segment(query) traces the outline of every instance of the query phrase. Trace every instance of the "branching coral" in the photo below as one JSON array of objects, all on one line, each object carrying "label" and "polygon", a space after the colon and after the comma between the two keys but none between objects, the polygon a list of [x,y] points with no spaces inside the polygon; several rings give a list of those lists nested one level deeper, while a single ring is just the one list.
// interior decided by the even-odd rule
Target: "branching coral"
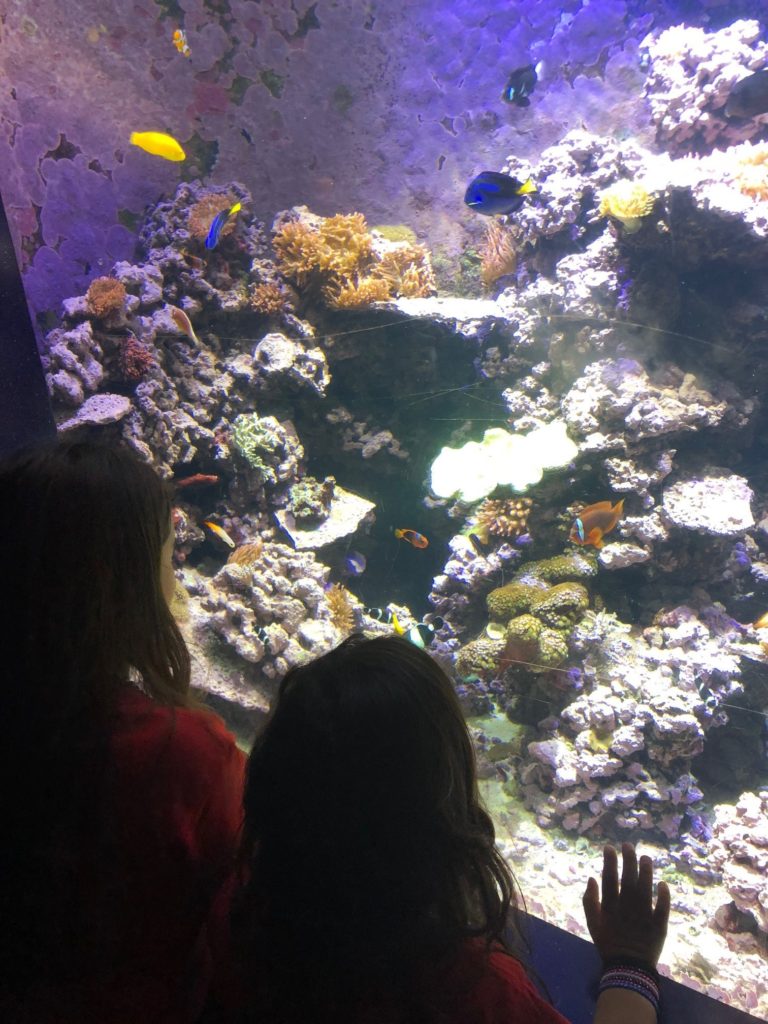
[{"label": "branching coral", "polygon": [[280,286],[273,282],[261,282],[251,287],[249,298],[251,308],[256,312],[265,316],[278,316],[286,307],[288,299],[286,294]]},{"label": "branching coral", "polygon": [[[206,238],[210,230],[212,222],[218,213],[230,208],[234,201],[229,195],[211,194],[202,198],[190,208],[188,220],[188,228],[190,237],[201,240]],[[221,233],[222,237],[234,230],[235,220],[229,220],[222,229]]]},{"label": "branching coral", "polygon": [[483,283],[488,289],[500,278],[515,272],[518,260],[517,245],[517,240],[512,229],[494,220],[487,226],[485,237],[480,249],[480,275]]},{"label": "branching coral", "polygon": [[643,184],[625,179],[621,179],[610,186],[602,195],[599,210],[599,216],[609,216],[621,222],[626,233],[633,233],[639,230],[642,225],[642,219],[652,211],[655,201],[653,196]]},{"label": "branching coral", "polygon": [[326,592],[326,601],[330,614],[331,622],[338,631],[343,634],[349,634],[354,626],[354,612],[349,593],[342,585],[337,583],[330,586]]},{"label": "branching coral", "polygon": [[123,284],[113,277],[101,277],[93,280],[88,289],[86,296],[86,304],[89,311],[94,317],[101,319],[121,311],[124,307],[126,296],[126,290]]},{"label": "branching coral", "polygon": [[374,240],[361,213],[340,214],[327,218],[305,218],[284,223],[275,233],[273,242],[282,274],[301,288],[313,289],[321,294],[326,303],[335,308],[359,308],[397,296],[412,297],[425,296],[434,293],[435,283],[428,252],[424,246],[407,243],[397,244],[383,252],[374,247]]}]

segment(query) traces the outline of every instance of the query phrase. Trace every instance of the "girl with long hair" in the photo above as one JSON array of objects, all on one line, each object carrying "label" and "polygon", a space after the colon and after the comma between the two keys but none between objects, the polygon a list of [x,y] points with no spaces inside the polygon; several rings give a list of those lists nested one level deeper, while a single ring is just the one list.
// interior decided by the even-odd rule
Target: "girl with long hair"
[{"label": "girl with long hair", "polygon": [[[495,846],[493,824],[479,799],[474,750],[450,679],[429,655],[402,638],[351,638],[332,652],[286,674],[270,716],[251,753],[247,776],[242,854],[245,885],[234,903],[231,919],[233,973],[228,979],[229,1011],[212,1011],[209,1019],[251,1024],[432,1024],[463,1024],[524,1021],[528,1024],[564,1024],[564,1018],[540,996],[517,956],[515,885],[510,870]],[[657,918],[652,917],[647,857],[631,878],[632,847],[627,847],[621,907],[588,889],[590,921],[602,952],[614,960],[614,985],[606,984],[601,1021],[651,1022],[644,995],[625,986],[618,998],[618,1018],[613,1015],[623,942],[638,933],[630,958],[648,968],[650,987],[666,923],[662,890]],[[606,851],[605,894],[617,879],[615,853]]]},{"label": "girl with long hair", "polygon": [[17,1022],[69,1024],[184,1024],[195,1019],[204,993],[209,958],[206,923],[211,901],[231,870],[240,826],[244,759],[219,720],[190,698],[190,657],[169,607],[173,591],[171,503],[166,489],[151,468],[122,449],[71,440],[17,455],[0,465],[0,563],[5,600],[0,623],[0,679],[2,684],[0,817],[4,829],[0,855],[0,1018]]}]

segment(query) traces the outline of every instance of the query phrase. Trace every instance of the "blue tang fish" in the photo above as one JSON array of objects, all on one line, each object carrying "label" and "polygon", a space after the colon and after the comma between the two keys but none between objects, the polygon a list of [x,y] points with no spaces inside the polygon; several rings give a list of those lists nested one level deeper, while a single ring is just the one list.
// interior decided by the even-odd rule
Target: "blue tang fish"
[{"label": "blue tang fish", "polygon": [[529,177],[524,183],[513,176],[498,172],[485,171],[474,178],[467,188],[464,199],[465,203],[477,212],[488,216],[513,213],[520,209],[527,195],[534,194],[538,191]]},{"label": "blue tang fish", "polygon": [[205,243],[206,248],[210,250],[214,249],[218,243],[222,231],[226,223],[230,217],[240,211],[241,207],[241,203],[237,202],[228,210],[223,210],[217,214],[212,223],[207,237]]}]

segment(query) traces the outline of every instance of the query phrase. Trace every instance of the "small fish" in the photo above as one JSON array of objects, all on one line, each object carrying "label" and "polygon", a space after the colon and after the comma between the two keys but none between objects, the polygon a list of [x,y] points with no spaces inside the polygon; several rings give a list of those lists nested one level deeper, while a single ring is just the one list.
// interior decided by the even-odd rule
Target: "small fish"
[{"label": "small fish", "polygon": [[245,138],[249,145],[254,145],[253,140],[251,135],[245,128],[241,128],[240,131],[241,135]]},{"label": "small fish", "polygon": [[768,611],[761,616],[752,624],[755,629],[768,629]]},{"label": "small fish", "polygon": [[132,132],[130,136],[130,142],[148,153],[170,161],[183,161],[186,157],[185,152],[179,143],[170,135],[159,132]]},{"label": "small fish", "polygon": [[581,546],[589,545],[598,548],[603,548],[603,536],[615,528],[623,513],[624,498],[613,507],[610,501],[599,502],[586,507],[575,520],[569,535],[569,540]]},{"label": "small fish", "polygon": [[734,117],[751,118],[759,115],[768,112],[768,70],[760,70],[740,80],[733,86],[726,102],[724,110],[727,117]]},{"label": "small fish", "polygon": [[365,557],[362,553],[355,551],[351,551],[347,553],[344,561],[345,567],[348,573],[355,576],[360,575],[366,571],[367,561]]},{"label": "small fish", "polygon": [[178,51],[188,58],[191,56],[191,52],[185,31],[181,29],[176,29],[173,33],[172,40],[174,45]]},{"label": "small fish", "polygon": [[258,627],[256,630],[256,637],[262,644],[265,650],[265,653],[270,653],[270,639],[269,635],[264,627]]},{"label": "small fish", "polygon": [[232,550],[236,547],[235,541],[231,538],[225,529],[219,525],[209,520],[203,522],[203,524],[211,533],[215,537]]},{"label": "small fish", "polygon": [[478,213],[489,216],[514,213],[522,207],[525,197],[538,191],[530,178],[523,182],[513,176],[499,172],[485,171],[476,176],[469,185],[465,193],[464,202]]},{"label": "small fish", "polygon": [[404,540],[415,548],[422,549],[428,547],[429,543],[428,539],[423,535],[411,529],[404,529],[398,528],[394,530],[394,536],[398,539]]},{"label": "small fish", "polygon": [[197,473],[190,476],[178,479],[172,481],[176,489],[206,485],[218,484],[220,480],[219,476],[215,474],[209,474]]},{"label": "small fish", "polygon": [[535,65],[531,64],[515,69],[510,75],[506,86],[501,98],[508,103],[523,107],[530,106],[529,96],[533,93],[542,69],[542,61]]},{"label": "small fish", "polygon": [[181,309],[172,305],[168,306],[171,318],[176,326],[182,331],[197,345],[201,344],[195,333],[188,315]]},{"label": "small fish", "polygon": [[364,614],[375,620],[388,624],[392,623],[394,615],[389,608],[371,607],[364,609]]},{"label": "small fish", "polygon": [[242,207],[241,202],[237,202],[228,210],[223,210],[217,214],[212,223],[207,237],[205,243],[206,248],[210,250],[214,249],[219,241],[222,230],[230,217],[240,211]]}]

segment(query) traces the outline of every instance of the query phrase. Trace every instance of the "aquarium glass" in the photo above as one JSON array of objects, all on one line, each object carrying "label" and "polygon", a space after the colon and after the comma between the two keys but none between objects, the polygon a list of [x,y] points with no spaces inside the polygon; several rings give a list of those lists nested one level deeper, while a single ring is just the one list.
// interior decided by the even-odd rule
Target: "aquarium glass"
[{"label": "aquarium glass", "polygon": [[765,5],[757,0],[227,0],[8,0],[0,5],[0,182],[59,429],[129,446],[173,485],[178,584],[175,611],[194,654],[194,682],[248,742],[286,670],[330,649],[350,633],[401,634],[425,648],[451,672],[476,743],[482,786],[498,836],[533,913],[584,936],[580,894],[605,842],[636,841],[673,887],[673,919],[662,968],[698,990],[768,1020],[768,668],[768,479],[764,396],[768,379],[768,46]]}]

